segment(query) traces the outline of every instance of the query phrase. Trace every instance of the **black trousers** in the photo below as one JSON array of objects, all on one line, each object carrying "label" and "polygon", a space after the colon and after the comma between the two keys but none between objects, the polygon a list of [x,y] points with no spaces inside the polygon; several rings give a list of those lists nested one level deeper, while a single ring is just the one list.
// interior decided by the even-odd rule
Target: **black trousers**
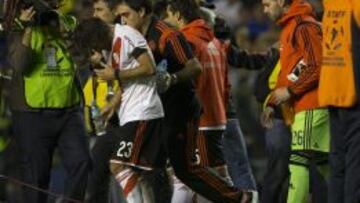
[{"label": "black trousers", "polygon": [[331,108],[330,111],[331,141],[329,163],[330,161],[330,172],[328,197],[329,203],[356,203],[360,202],[360,124],[360,105],[358,104],[351,108]]},{"label": "black trousers", "polygon": [[[13,112],[13,122],[15,138],[19,151],[21,177],[23,181],[37,187],[44,189],[48,189],[53,156],[55,148],[58,147],[61,156],[67,173],[65,184],[65,188],[64,195],[75,200],[83,201],[86,188],[90,161],[82,112],[78,109],[66,110],[46,110],[38,112]],[[36,191],[28,188],[23,188],[23,196],[27,203],[42,203],[47,201],[47,194]]]},{"label": "black trousers", "polygon": [[165,118],[165,122],[162,134],[165,142],[167,154],[176,176],[185,184],[198,193],[210,200],[217,203],[225,203],[240,202],[240,200],[242,193],[233,187],[229,186],[223,179],[213,173],[207,168],[203,166],[195,164],[196,159],[195,155],[196,143],[198,136],[198,121],[177,122],[176,124],[172,123],[168,123]]},{"label": "black trousers", "polygon": [[109,198],[109,187],[111,174],[109,166],[109,162],[112,155],[116,147],[119,142],[119,140],[115,133],[117,127],[115,124],[107,126],[107,132],[105,135],[96,137],[95,146],[91,149],[92,165],[92,169],[90,173],[89,180],[88,194],[89,196],[87,202],[92,203],[99,203],[108,202]]},{"label": "black trousers", "polygon": [[200,130],[199,132],[198,145],[200,160],[200,164],[205,167],[212,167],[210,168],[220,167],[226,165],[226,164],[223,151],[224,150],[223,141],[224,134],[224,130]]}]

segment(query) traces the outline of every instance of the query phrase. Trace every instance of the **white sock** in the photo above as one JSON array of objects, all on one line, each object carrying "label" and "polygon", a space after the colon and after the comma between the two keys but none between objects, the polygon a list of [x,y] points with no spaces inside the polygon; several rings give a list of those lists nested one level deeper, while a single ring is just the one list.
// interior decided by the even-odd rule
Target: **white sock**
[{"label": "white sock", "polygon": [[174,190],[173,195],[171,203],[211,203],[211,201],[207,200],[207,199],[191,190],[191,189],[182,182],[174,175],[173,174],[173,178]]},{"label": "white sock", "polygon": [[149,185],[142,177],[139,173],[134,172],[132,169],[128,168],[118,173],[115,178],[118,183],[119,183],[123,190],[124,195],[128,203],[155,203],[154,197],[152,189]]},{"label": "white sock", "polygon": [[173,176],[173,194],[172,198],[171,203],[193,203],[192,198],[194,194],[194,192],[187,186],[183,183],[174,175]]}]

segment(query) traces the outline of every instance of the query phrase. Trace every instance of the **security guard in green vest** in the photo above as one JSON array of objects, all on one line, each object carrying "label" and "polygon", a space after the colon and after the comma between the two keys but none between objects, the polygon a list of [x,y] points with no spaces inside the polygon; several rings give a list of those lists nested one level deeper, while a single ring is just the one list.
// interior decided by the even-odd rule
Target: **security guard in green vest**
[{"label": "security guard in green vest", "polygon": [[[20,17],[16,21],[17,26],[24,28],[19,32],[12,32],[9,36],[9,43],[8,60],[14,70],[9,97],[13,116],[13,122],[16,142],[20,151],[20,162],[21,176],[23,181],[37,187],[47,190],[49,186],[50,173],[53,155],[57,146],[67,172],[64,196],[74,200],[83,201],[86,187],[90,161],[81,105],[81,91],[76,79],[76,67],[70,53],[66,39],[67,33],[74,29],[76,22],[75,18],[67,16],[74,4],[74,0],[60,0],[58,10],[42,12],[37,14],[33,7],[21,11]],[[41,203],[47,201],[47,194],[29,189],[24,189],[23,198],[30,203]],[[30,23],[35,15],[37,15],[36,23]]]}]

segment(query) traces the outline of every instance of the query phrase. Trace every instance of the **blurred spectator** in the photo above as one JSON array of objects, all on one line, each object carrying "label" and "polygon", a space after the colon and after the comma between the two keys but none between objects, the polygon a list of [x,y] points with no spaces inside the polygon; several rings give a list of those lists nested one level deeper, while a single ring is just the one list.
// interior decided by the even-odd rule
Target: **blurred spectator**
[{"label": "blurred spectator", "polygon": [[241,49],[246,49],[246,50],[250,49],[252,44],[251,43],[249,40],[250,33],[248,28],[246,27],[240,27],[235,31],[234,38],[234,39],[236,46],[243,48]]},{"label": "blurred spectator", "polygon": [[253,7],[251,16],[247,24],[248,30],[249,28],[250,40],[253,41],[260,35],[265,32],[269,30],[270,24],[266,16],[263,12],[263,8],[260,4]]},{"label": "blurred spectator", "polygon": [[324,6],[323,8],[322,0],[309,0],[309,2],[313,7],[315,11],[317,19],[317,20],[321,21],[324,11]]},{"label": "blurred spectator", "polygon": [[217,0],[213,2],[216,8],[215,7],[215,12],[216,14],[224,19],[230,27],[231,28],[233,28],[239,25],[241,21],[240,15],[240,10],[242,6],[240,1],[236,0]]},{"label": "blurred spectator", "polygon": [[92,0],[79,0],[81,1],[77,1],[75,7],[75,13],[78,20],[81,21],[90,17],[92,17],[92,10],[93,12],[92,4]]},{"label": "blurred spectator", "polygon": [[272,45],[279,40],[279,31],[274,29],[273,30],[269,30],[268,32],[261,33],[256,39],[253,44],[252,49],[252,51],[261,52],[269,49],[271,46]]}]

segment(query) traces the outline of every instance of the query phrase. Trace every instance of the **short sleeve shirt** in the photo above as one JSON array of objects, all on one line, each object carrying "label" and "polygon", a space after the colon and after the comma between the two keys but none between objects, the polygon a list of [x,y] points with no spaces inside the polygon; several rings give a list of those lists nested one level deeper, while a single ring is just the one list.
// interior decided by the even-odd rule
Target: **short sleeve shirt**
[{"label": "short sleeve shirt", "polygon": [[[118,113],[120,121],[120,125],[122,126],[129,122],[135,121],[156,119],[164,116],[163,108],[161,102],[161,101],[156,89],[156,80],[155,75],[135,80],[123,81],[120,87],[123,89],[122,102]],[[112,52],[112,67],[120,69],[120,73],[125,70],[133,69],[139,66],[136,55],[137,50],[145,50],[153,58],[150,48],[149,48],[145,39],[137,30],[125,25],[120,25],[116,24],[115,29]]]}]

